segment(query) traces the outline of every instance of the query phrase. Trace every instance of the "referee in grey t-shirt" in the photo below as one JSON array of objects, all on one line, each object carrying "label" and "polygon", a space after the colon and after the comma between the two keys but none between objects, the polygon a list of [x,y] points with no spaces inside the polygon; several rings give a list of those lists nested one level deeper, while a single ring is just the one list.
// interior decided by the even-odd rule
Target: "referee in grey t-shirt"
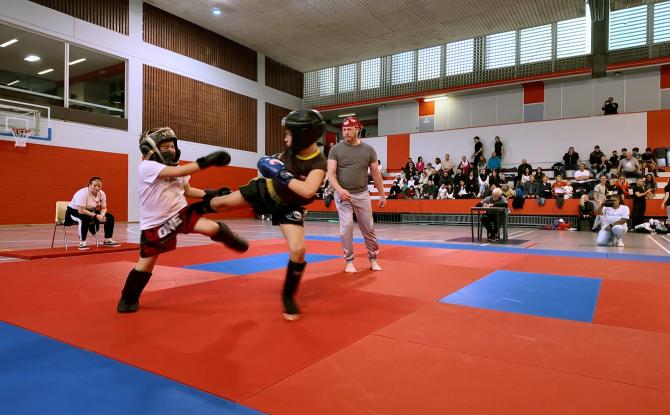
[{"label": "referee in grey t-shirt", "polygon": [[382,177],[379,168],[377,155],[373,147],[361,141],[359,135],[362,127],[358,119],[354,117],[348,117],[343,120],[342,129],[344,140],[333,147],[329,152],[327,178],[336,191],[335,199],[339,217],[340,233],[346,264],[345,272],[356,272],[353,262],[354,253],[353,246],[353,217],[355,213],[359,227],[364,238],[372,270],[379,271],[383,269],[377,262],[379,247],[374,229],[370,195],[368,189],[368,168],[369,168],[380,195],[379,204],[380,209],[384,207],[386,200]]}]

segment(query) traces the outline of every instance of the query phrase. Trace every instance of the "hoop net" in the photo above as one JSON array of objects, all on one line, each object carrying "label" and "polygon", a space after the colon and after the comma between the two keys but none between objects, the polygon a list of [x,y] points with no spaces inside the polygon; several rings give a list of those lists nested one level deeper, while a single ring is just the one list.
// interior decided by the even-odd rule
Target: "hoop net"
[{"label": "hoop net", "polygon": [[11,128],[12,134],[15,140],[15,147],[26,147],[28,138],[32,134],[32,129],[26,128]]}]

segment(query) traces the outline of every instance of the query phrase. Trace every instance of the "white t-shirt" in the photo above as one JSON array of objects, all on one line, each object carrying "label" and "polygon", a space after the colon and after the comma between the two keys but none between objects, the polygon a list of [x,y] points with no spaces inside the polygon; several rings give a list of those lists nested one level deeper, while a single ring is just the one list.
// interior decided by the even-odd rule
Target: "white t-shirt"
[{"label": "white t-shirt", "polygon": [[98,191],[97,195],[93,195],[89,190],[87,186],[78,190],[74,195],[71,201],[68,206],[76,210],[79,206],[83,207],[88,210],[93,210],[100,211],[102,208],[106,208],[106,194],[101,190]]},{"label": "white t-shirt", "polygon": [[629,220],[630,211],[627,205],[621,204],[616,210],[612,207],[604,207],[603,209],[602,222],[606,225],[610,225],[622,219]]},{"label": "white t-shirt", "polygon": [[138,185],[140,224],[140,229],[145,230],[150,229],[162,224],[178,212],[187,205],[184,195],[185,187],[188,183],[190,176],[176,177],[158,177],[159,173],[167,166],[163,164],[150,160],[144,160],[139,164]]},{"label": "white t-shirt", "polygon": [[584,171],[577,170],[574,174],[575,179],[581,178],[583,177],[587,179],[592,179],[591,174],[588,170],[584,170]]}]

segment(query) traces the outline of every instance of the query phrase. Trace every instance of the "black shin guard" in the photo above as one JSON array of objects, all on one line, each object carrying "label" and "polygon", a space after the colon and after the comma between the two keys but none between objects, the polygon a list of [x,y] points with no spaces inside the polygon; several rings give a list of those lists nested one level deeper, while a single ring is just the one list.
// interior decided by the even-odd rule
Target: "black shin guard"
[{"label": "black shin guard", "polygon": [[137,311],[139,307],[139,298],[143,290],[147,284],[152,274],[151,272],[145,272],[132,269],[128,275],[126,282],[122,291],[121,298],[117,306],[117,312],[122,313],[129,313]]},{"label": "black shin guard", "polygon": [[284,317],[288,320],[294,320],[298,318],[300,311],[294,299],[294,296],[297,290],[307,262],[299,263],[289,260],[282,293],[282,299],[284,307]]},{"label": "black shin guard", "polygon": [[248,250],[249,246],[248,242],[230,230],[230,228],[222,222],[217,222],[220,228],[218,233],[210,237],[213,241],[220,242],[232,249],[239,252],[244,252]]}]

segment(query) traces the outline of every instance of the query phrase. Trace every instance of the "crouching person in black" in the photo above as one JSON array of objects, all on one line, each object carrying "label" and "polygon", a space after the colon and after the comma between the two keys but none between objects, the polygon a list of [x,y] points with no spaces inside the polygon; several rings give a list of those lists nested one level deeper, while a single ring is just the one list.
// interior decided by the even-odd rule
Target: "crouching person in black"
[{"label": "crouching person in black", "polygon": [[[482,223],[487,231],[487,239],[490,241],[495,241],[499,240],[499,230],[502,214],[502,212],[495,211],[491,212],[488,212],[482,216]],[[482,207],[495,207],[506,208],[508,205],[507,199],[503,196],[500,188],[497,188],[492,191],[492,195],[480,201]]]}]

